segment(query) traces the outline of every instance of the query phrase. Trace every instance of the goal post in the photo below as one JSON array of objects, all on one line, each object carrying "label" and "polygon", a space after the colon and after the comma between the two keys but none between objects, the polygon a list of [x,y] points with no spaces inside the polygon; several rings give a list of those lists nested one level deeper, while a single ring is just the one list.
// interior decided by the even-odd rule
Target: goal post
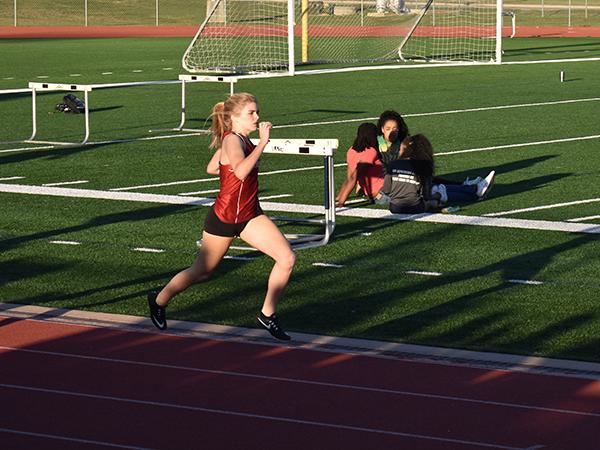
[{"label": "goal post", "polygon": [[435,62],[475,62],[480,63],[501,62],[502,0],[416,0],[408,2],[398,0],[208,0],[207,15],[184,54],[182,61],[183,68],[190,73],[248,74],[256,73],[293,74],[305,65],[325,65],[329,69],[411,63],[420,61]]}]

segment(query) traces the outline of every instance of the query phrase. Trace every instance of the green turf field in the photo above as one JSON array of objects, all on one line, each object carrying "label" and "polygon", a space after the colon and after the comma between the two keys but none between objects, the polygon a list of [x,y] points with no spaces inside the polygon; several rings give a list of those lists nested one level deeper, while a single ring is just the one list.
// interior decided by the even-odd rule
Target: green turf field
[{"label": "green turf field", "polygon": [[[341,146],[336,156],[336,187],[345,174],[344,157],[360,121],[375,118],[385,108],[395,108],[405,115],[412,133],[427,133],[437,150],[437,173],[457,180],[498,170],[496,185],[487,201],[462,206],[457,223],[368,219],[357,209],[338,215],[334,239],[325,247],[299,251],[296,269],[279,312],[289,330],[493,351],[600,361],[599,252],[600,203],[599,61],[562,63],[374,71],[241,81],[235,89],[251,91],[259,97],[262,117],[274,123],[273,138],[339,138]],[[207,208],[144,202],[28,195],[0,192],[0,301],[146,315],[145,294],[191,262]],[[0,184],[29,186],[86,181],[58,188],[175,195],[217,189],[216,181],[180,182],[208,179],[203,169],[210,156],[207,137],[192,136],[60,149],[20,144],[0,144]],[[5,64],[0,67],[0,90],[25,87],[28,81],[91,83],[176,79],[186,39],[131,39],[2,41]],[[214,279],[179,296],[169,309],[170,318],[250,326],[261,303],[271,262],[264,256],[249,260],[225,259]],[[90,101],[92,141],[156,136],[147,130],[177,125],[179,118],[179,85],[94,90]],[[323,172],[320,158],[264,155],[260,172],[316,167],[261,176],[261,197],[280,196],[266,201],[304,205],[322,205]],[[591,56],[600,56],[597,39],[506,39],[506,61]],[[82,138],[83,116],[50,113],[63,94],[39,94],[38,138],[73,140]],[[0,95],[0,141],[27,138],[32,132],[30,94]],[[190,84],[188,126],[204,128],[211,105],[225,97],[229,86],[218,84]],[[589,232],[573,233],[560,231],[565,224],[585,223]],[[313,231],[311,227],[287,224],[284,231]],[[143,253],[133,248],[163,249],[163,253]],[[371,210],[380,208],[362,203],[354,206]],[[507,219],[506,227],[490,226],[502,219]],[[258,256],[233,250],[231,256]],[[54,241],[74,241],[80,245],[58,244]],[[560,83],[559,71],[565,71],[566,82]]]}]

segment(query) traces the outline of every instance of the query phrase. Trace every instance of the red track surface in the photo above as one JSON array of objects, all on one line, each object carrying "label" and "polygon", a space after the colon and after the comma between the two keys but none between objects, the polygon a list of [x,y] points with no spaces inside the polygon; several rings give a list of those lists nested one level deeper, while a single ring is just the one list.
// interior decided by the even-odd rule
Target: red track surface
[{"label": "red track surface", "polygon": [[0,441],[2,449],[89,449],[102,448],[207,449],[409,449],[413,450],[514,449],[553,449],[578,450],[597,449],[600,438],[600,381],[448,366],[360,356],[80,326],[0,317]]},{"label": "red track surface", "polygon": [[[81,26],[48,27],[34,26],[30,27],[24,26],[20,27],[0,27],[0,39],[47,38],[102,38],[133,37],[193,37],[198,30],[198,26],[91,26],[87,27]],[[529,37],[536,36],[557,37],[561,36],[572,37],[600,37],[600,27],[553,27],[517,26],[516,37]],[[365,35],[378,36],[392,35],[397,34],[397,27],[369,27]],[[322,35],[337,35],[341,32],[333,27],[322,27]],[[504,27],[504,35],[510,35],[510,27]]]}]

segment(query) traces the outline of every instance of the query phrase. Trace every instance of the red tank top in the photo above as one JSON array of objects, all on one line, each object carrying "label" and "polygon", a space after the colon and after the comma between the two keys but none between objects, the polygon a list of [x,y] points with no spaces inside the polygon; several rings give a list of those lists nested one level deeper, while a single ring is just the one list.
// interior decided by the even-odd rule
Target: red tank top
[{"label": "red tank top", "polygon": [[[256,165],[245,179],[241,180],[236,177],[230,164],[225,165],[219,164],[220,185],[220,189],[213,207],[215,213],[222,222],[227,223],[238,223],[248,221],[262,213],[258,199],[258,168]],[[253,151],[255,147],[248,138],[236,133],[226,132],[223,138],[232,133],[241,139],[245,156],[247,156]]]}]

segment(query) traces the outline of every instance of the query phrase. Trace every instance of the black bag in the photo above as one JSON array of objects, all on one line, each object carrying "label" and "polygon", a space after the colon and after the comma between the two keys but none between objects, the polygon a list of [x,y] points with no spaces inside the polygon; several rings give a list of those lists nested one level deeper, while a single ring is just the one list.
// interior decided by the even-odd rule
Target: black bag
[{"label": "black bag", "polygon": [[68,94],[63,97],[64,103],[57,104],[55,109],[60,112],[85,113],[85,103],[79,98],[72,94]]}]

